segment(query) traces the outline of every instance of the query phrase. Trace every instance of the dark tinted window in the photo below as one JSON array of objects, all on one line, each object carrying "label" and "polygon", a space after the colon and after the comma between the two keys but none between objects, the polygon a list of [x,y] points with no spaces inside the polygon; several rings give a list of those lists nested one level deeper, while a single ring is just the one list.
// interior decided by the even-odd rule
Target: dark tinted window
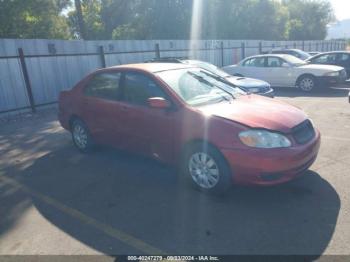
[{"label": "dark tinted window", "polygon": [[350,54],[342,53],[343,54],[338,54],[338,59],[337,59],[339,64],[342,66],[344,66],[349,67],[350,65]]},{"label": "dark tinted window", "polygon": [[102,98],[112,100],[116,100],[119,98],[120,92],[119,83],[121,74],[119,73],[102,73],[93,77],[87,85],[84,91],[85,95],[90,96]]},{"label": "dark tinted window", "polygon": [[141,105],[147,105],[147,99],[151,97],[161,97],[166,98],[165,94],[161,88],[151,79],[145,75],[139,73],[133,72],[125,73],[123,100],[128,102],[132,104]]},{"label": "dark tinted window", "polygon": [[320,64],[334,64],[336,60],[336,54],[324,54],[326,55],[322,55],[313,59],[312,60],[313,63]]}]

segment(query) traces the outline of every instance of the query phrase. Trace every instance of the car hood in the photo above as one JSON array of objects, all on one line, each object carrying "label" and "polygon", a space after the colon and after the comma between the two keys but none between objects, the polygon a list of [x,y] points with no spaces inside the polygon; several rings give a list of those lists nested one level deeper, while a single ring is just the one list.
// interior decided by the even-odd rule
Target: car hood
[{"label": "car hood", "polygon": [[285,133],[291,132],[291,129],[308,118],[304,112],[296,107],[281,101],[256,95],[245,95],[234,100],[230,103],[220,103],[198,107],[202,112],[207,115],[215,116],[243,124],[252,128],[260,128],[278,131]]},{"label": "car hood", "polygon": [[270,85],[266,82],[261,80],[250,78],[243,77],[239,77],[229,76],[231,77],[227,77],[227,80],[237,86],[245,88],[252,88],[265,87],[269,87]]},{"label": "car hood", "polygon": [[320,70],[325,72],[334,71],[339,71],[343,69],[344,68],[337,66],[333,65],[329,65],[313,64],[307,64],[305,65],[299,66],[299,68],[307,69],[311,69]]}]

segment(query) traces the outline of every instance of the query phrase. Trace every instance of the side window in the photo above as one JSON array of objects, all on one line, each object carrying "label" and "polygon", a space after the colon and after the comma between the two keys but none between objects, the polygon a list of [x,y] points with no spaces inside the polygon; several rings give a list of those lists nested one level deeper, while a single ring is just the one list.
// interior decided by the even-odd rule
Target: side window
[{"label": "side window", "polygon": [[268,57],[267,62],[267,67],[282,67],[283,62],[282,59],[281,59],[277,57]]},{"label": "side window", "polygon": [[327,55],[322,55],[313,59],[312,62],[318,64],[331,64],[335,63],[336,55],[334,54],[325,54]]},{"label": "side window", "polygon": [[96,97],[111,100],[118,100],[120,93],[119,83],[120,81],[121,73],[102,73],[93,77],[90,81],[86,86],[84,90],[84,95],[89,96]]},{"label": "side window", "polygon": [[163,90],[151,79],[145,75],[135,72],[125,72],[125,77],[123,85],[123,100],[132,104],[147,106],[147,99],[153,97],[160,97],[167,98]]},{"label": "side window", "polygon": [[246,60],[243,64],[243,66],[248,67],[264,67],[264,63],[265,59],[262,57],[255,57],[257,58],[253,58]]},{"label": "side window", "polygon": [[346,66],[350,66],[350,54],[348,54],[342,53],[344,54],[339,54],[338,59],[338,61],[341,65]]}]

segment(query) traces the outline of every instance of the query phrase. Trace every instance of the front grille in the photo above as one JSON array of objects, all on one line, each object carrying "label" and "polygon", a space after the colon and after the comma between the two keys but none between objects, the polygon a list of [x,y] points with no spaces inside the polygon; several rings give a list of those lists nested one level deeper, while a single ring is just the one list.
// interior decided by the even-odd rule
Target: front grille
[{"label": "front grille", "polygon": [[292,129],[292,134],[295,140],[298,144],[304,144],[308,142],[315,137],[315,131],[312,124],[310,120],[306,120],[300,124],[296,126]]}]

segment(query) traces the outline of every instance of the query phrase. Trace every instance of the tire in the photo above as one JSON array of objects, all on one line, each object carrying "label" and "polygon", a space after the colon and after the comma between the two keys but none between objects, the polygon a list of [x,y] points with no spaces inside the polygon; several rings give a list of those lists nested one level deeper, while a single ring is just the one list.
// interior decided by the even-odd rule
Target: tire
[{"label": "tire", "polygon": [[86,153],[92,151],[94,144],[88,128],[84,122],[82,120],[78,119],[74,119],[72,122],[71,127],[72,141],[73,139],[74,144],[78,149],[80,151],[84,153]]},{"label": "tire", "polygon": [[232,177],[230,169],[224,158],[220,152],[214,147],[206,143],[195,143],[186,148],[184,156],[182,161],[182,165],[183,174],[190,183],[197,189],[201,191],[206,193],[219,194],[223,194],[231,187],[232,183]]},{"label": "tire", "polygon": [[310,75],[304,75],[299,78],[297,82],[297,86],[301,91],[305,92],[309,92],[314,91],[314,90],[316,86],[316,80],[314,76]]}]

